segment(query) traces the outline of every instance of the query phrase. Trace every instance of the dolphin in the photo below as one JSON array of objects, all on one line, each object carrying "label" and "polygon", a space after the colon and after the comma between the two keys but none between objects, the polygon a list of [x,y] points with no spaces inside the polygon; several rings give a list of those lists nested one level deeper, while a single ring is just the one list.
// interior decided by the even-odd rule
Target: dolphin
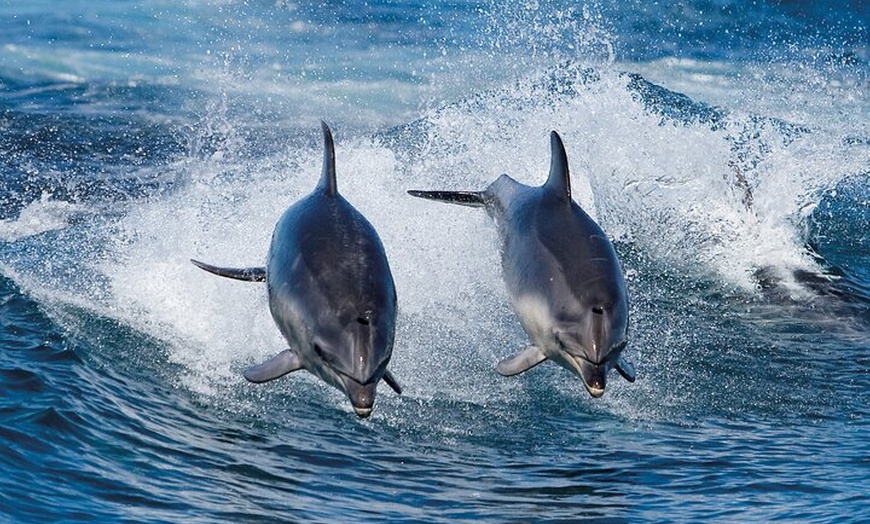
[{"label": "dolphin", "polygon": [[496,369],[503,376],[512,376],[521,373],[549,359],[578,375],[590,395],[597,398],[603,395],[609,370],[615,368],[627,381],[634,382],[636,375],[634,368],[621,354],[627,343],[628,299],[623,274],[613,245],[599,226],[572,200],[567,156],[560,136],[554,131],[550,133],[551,157],[549,177],[541,187],[525,186],[504,173],[483,191],[408,191],[412,196],[473,207],[483,207],[496,222],[501,242],[502,272],[514,311],[532,344],[498,363]]},{"label": "dolphin", "polygon": [[401,386],[387,368],[393,349],[397,309],[397,298],[394,282],[383,245],[373,226],[337,191],[334,146],[331,131],[325,122],[321,122],[325,148],[322,174],[314,191],[288,208],[277,223],[273,233],[266,267],[236,268],[217,267],[195,260],[190,261],[199,268],[224,277],[247,281],[266,282],[271,315],[290,347],[263,363],[246,369],[243,374],[248,381],[259,383],[270,381],[297,370],[305,369],[346,394],[359,418],[369,417],[373,409],[377,385],[381,379],[401,395]]}]

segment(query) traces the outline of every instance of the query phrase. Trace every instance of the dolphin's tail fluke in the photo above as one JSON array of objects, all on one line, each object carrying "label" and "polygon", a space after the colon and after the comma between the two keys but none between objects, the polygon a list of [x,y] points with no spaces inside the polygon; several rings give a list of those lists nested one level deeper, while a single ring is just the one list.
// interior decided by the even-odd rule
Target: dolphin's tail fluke
[{"label": "dolphin's tail fluke", "polygon": [[471,191],[432,191],[410,190],[408,192],[411,196],[461,205],[471,207],[482,207],[486,204],[484,193]]},{"label": "dolphin's tail fluke", "polygon": [[266,281],[266,267],[236,268],[227,268],[215,266],[191,259],[191,262],[199,268],[214,274],[228,278],[245,281],[260,282]]}]

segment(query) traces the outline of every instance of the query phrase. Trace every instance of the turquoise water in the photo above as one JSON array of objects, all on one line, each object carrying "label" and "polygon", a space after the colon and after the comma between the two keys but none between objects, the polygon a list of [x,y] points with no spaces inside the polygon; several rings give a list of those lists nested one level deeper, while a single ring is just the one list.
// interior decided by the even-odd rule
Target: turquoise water
[{"label": "turquoise water", "polygon": [[[678,7],[645,2],[506,2],[318,3],[153,0],[144,2],[10,2],[0,5],[0,516],[2,522],[697,522],[861,522],[870,520],[870,411],[870,134],[868,130],[868,9],[862,2],[773,4],[695,1]],[[320,118],[333,125],[341,192],[378,228],[393,269],[401,308],[391,369],[406,390],[400,397],[382,386],[372,418],[359,421],[341,394],[305,373],[262,385],[247,384],[239,372],[284,348],[260,285],[218,279],[191,266],[190,257],[226,265],[261,265],[275,221],[287,206],[313,189],[320,172]],[[494,363],[527,344],[501,284],[495,228],[481,210],[431,204],[405,195],[410,188],[480,189],[505,171],[524,183],[542,184],[549,164],[548,133],[555,128],[565,138],[575,198],[613,239],[625,269],[631,303],[630,339],[625,354],[638,369],[633,385],[613,375],[603,398],[591,399],[577,378],[549,363],[510,380],[495,374]]]}]

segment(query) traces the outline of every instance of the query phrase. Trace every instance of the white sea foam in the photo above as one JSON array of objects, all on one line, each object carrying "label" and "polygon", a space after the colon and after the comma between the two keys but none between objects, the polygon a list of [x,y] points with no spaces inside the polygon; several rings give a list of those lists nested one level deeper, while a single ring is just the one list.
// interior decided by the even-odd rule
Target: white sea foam
[{"label": "white sea foam", "polygon": [[[632,244],[647,256],[687,278],[720,280],[750,291],[755,287],[754,271],[772,267],[786,274],[793,268],[815,268],[802,244],[800,222],[823,188],[854,166],[837,158],[836,143],[809,133],[785,138],[775,126],[754,123],[748,114],[731,113],[717,125],[669,120],[653,110],[628,86],[629,78],[608,68],[593,71],[567,66],[548,80],[535,77],[428,112],[418,124],[392,133],[393,140],[354,135],[339,124],[335,128],[339,190],[369,219],[382,236],[397,284],[401,316],[393,367],[410,393],[428,399],[442,394],[486,404],[520,383],[500,380],[490,371],[495,362],[527,343],[509,308],[501,280],[495,228],[482,210],[432,203],[407,196],[406,189],[482,189],[504,171],[527,185],[542,184],[549,170],[549,130],[558,130],[566,143],[575,198],[614,239]],[[256,148],[235,131],[247,125],[243,116],[230,117],[219,102],[194,134],[217,132],[222,137],[207,154],[196,154],[167,168],[182,182],[172,193],[134,203],[104,235],[105,255],[83,263],[103,276],[108,286],[92,296],[95,309],[169,344],[172,360],[188,368],[187,387],[208,394],[225,383],[238,383],[240,367],[265,359],[286,346],[269,316],[264,286],[218,278],[192,266],[190,257],[220,265],[256,266],[264,263],[273,226],[285,208],[312,190],[320,174],[322,154],[317,123],[311,122],[310,137],[270,156],[251,156],[247,150]],[[736,183],[734,136],[755,124],[752,151],[763,150],[746,179],[753,198],[747,206],[745,188]],[[655,276],[642,274],[628,261],[627,270],[642,280]],[[448,394],[440,389],[446,382],[455,385]],[[470,367],[480,373],[456,373]],[[46,202],[33,205],[45,212]]]},{"label": "white sea foam", "polygon": [[49,193],[43,193],[41,197],[24,207],[16,218],[0,220],[0,241],[7,242],[13,242],[28,237],[51,231],[62,229],[68,225],[70,219],[85,212],[85,207],[60,200],[55,200]]}]

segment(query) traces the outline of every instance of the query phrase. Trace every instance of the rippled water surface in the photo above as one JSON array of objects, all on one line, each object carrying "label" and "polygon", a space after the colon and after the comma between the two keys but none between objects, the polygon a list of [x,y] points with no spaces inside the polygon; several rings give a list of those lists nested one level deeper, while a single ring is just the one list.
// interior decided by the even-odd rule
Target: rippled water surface
[{"label": "rippled water surface", "polygon": [[[670,522],[861,522],[870,520],[870,411],[870,134],[868,130],[868,8],[861,2],[790,4],[697,1],[675,7],[643,2],[320,2],[193,0],[95,3],[34,1],[0,5],[0,492],[0,522]],[[302,371],[261,386],[245,382],[240,371],[286,347],[269,314],[264,286],[213,277],[189,264],[190,257],[230,266],[258,266],[264,262],[273,226],[285,208],[312,190],[321,170],[320,118],[334,127],[340,192],[371,220],[383,240],[396,282],[400,309],[391,370],[405,388],[401,397],[382,385],[372,418],[359,420],[342,394]],[[549,362],[511,379],[494,373],[495,363],[529,343],[510,307],[501,277],[496,229],[483,211],[412,199],[406,189],[481,189],[503,172],[531,186],[543,183],[549,166],[549,131],[559,130],[568,151],[574,199],[611,235],[623,265],[632,305],[627,356],[639,373],[633,385],[612,374],[603,398],[591,399],[577,378]]]}]

